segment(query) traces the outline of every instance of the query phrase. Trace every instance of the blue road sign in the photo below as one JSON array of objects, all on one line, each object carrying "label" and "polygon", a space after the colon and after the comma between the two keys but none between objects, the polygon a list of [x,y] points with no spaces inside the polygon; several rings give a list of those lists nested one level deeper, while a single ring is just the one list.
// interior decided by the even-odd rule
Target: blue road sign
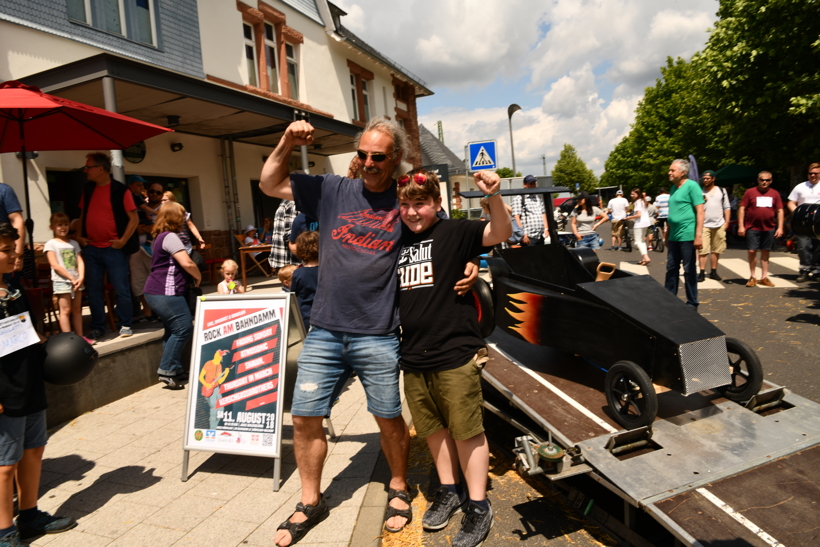
[{"label": "blue road sign", "polygon": [[493,170],[497,169],[496,140],[468,143],[468,148],[470,171],[476,171],[489,169]]}]

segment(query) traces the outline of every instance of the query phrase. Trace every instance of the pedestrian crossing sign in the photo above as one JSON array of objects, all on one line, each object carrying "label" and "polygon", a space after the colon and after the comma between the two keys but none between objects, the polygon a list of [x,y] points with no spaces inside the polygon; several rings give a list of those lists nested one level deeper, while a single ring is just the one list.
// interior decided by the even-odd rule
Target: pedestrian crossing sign
[{"label": "pedestrian crossing sign", "polygon": [[497,169],[496,142],[495,140],[468,143],[469,165],[469,170],[474,171],[485,170],[489,169],[493,170]]}]

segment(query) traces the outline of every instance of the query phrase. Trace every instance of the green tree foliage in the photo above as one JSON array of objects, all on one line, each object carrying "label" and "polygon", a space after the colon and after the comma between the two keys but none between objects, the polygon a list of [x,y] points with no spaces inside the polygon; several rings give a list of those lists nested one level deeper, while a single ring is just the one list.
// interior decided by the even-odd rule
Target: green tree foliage
[{"label": "green tree foliage", "polygon": [[523,176],[519,170],[514,174],[512,168],[506,167],[502,167],[495,170],[496,173],[502,178],[508,178],[519,177]]},{"label": "green tree foliage", "polygon": [[820,112],[820,81],[817,77],[817,68],[820,64],[820,2],[805,0],[721,0],[718,12],[719,19],[698,61],[701,66],[701,81],[717,111],[721,122],[720,139],[724,140],[727,153],[735,158],[774,168],[814,161],[820,151],[820,128],[817,124],[817,116]]},{"label": "green tree foliage", "polygon": [[574,190],[576,183],[580,183],[580,189],[592,193],[599,184],[592,170],[588,168],[584,162],[578,155],[574,147],[569,144],[564,144],[564,147],[560,155],[552,172],[553,181],[556,186],[564,186]]},{"label": "green tree foliage", "polygon": [[709,136],[714,129],[708,109],[704,108],[706,99],[698,93],[692,82],[697,78],[697,69],[693,64],[680,59],[674,60],[668,57],[666,66],[661,68],[661,76],[654,87],[647,88],[644,97],[638,104],[635,121],[630,132],[615,148],[605,163],[605,172],[602,176],[601,185],[606,186],[622,185],[626,188],[638,187],[651,194],[656,193],[659,187],[668,185],[668,169],[672,160],[694,154],[700,165],[714,166],[721,156],[721,152],[714,149],[713,141]]},{"label": "green tree foliage", "polygon": [[648,88],[636,111],[636,119],[629,134],[616,146],[605,163],[602,185],[638,186],[652,193],[667,182],[667,167],[673,159],[693,154],[697,159],[700,170],[716,169],[732,163],[761,166],[776,171],[801,172],[806,163],[820,159],[820,126],[816,122],[820,113],[820,80],[816,75],[816,67],[820,65],[820,3],[814,0],[720,0],[719,18],[703,51],[694,55],[690,61],[668,59],[655,86]]}]

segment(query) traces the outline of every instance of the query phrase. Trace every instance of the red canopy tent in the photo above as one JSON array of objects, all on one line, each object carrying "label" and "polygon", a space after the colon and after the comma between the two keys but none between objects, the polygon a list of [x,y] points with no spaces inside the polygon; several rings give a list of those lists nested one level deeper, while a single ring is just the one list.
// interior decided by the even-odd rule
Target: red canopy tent
[{"label": "red canopy tent", "polygon": [[32,226],[28,182],[26,150],[44,151],[63,150],[109,150],[125,149],[136,143],[159,134],[173,130],[102,109],[43,93],[40,89],[13,80],[0,84],[0,152],[22,152],[28,229],[30,242],[33,248]]}]

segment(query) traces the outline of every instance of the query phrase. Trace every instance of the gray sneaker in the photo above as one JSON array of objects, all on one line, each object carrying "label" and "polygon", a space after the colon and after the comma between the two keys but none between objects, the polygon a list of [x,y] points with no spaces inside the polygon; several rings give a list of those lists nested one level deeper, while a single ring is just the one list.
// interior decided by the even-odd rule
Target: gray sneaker
[{"label": "gray sneaker", "polygon": [[473,503],[470,503],[462,520],[462,528],[452,542],[452,547],[478,547],[482,545],[493,525],[493,517],[492,508],[486,512]]},{"label": "gray sneaker", "polygon": [[123,326],[122,328],[121,326],[119,333],[120,337],[129,337],[133,335],[133,331],[131,327],[129,326]]},{"label": "gray sneaker", "polygon": [[446,487],[440,486],[436,493],[431,505],[424,514],[423,519],[423,528],[426,530],[439,530],[445,528],[448,524],[451,517],[456,514],[462,512],[467,500],[460,500],[458,495],[449,491]]}]

